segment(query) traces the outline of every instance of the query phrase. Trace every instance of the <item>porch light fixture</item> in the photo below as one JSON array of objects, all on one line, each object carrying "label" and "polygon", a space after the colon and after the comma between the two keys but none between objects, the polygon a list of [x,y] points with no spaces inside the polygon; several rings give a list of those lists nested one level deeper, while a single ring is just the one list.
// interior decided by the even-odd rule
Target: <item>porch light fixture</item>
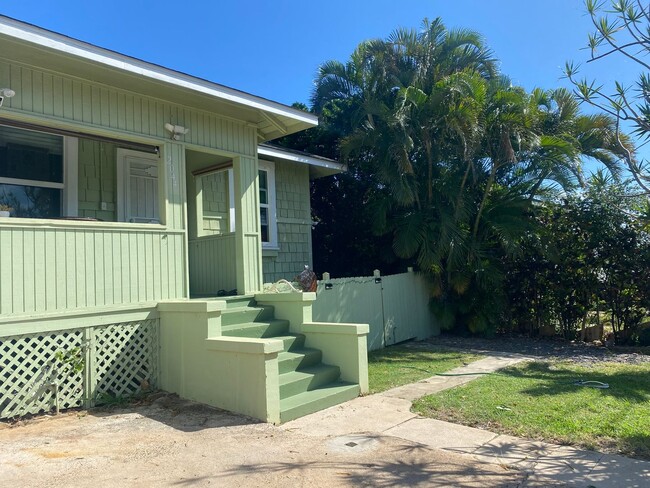
[{"label": "porch light fixture", "polygon": [[164,127],[170,134],[171,140],[179,140],[181,136],[186,135],[189,131],[189,129],[179,125],[174,125],[170,123],[165,123]]},{"label": "porch light fixture", "polygon": [[0,90],[0,107],[2,107],[3,102],[5,98],[10,98],[16,95],[15,91],[9,88],[3,88],[1,89]]}]

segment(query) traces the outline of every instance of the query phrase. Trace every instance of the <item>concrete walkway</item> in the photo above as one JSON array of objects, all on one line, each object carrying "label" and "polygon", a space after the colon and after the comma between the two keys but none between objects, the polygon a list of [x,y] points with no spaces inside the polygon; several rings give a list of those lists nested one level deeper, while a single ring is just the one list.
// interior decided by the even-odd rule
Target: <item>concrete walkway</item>
[{"label": "concrete walkway", "polygon": [[411,412],[412,401],[471,381],[486,373],[530,359],[521,355],[493,353],[488,357],[448,372],[467,376],[438,376],[373,395],[362,397],[282,425],[281,429],[298,432],[307,436],[328,437],[343,450],[360,448],[380,437],[392,437],[427,447],[469,456],[475,461],[497,465],[524,473],[521,486],[560,486],[605,488],[610,487],[640,488],[650,486],[650,462],[502,435],[483,430],[421,417]]}]

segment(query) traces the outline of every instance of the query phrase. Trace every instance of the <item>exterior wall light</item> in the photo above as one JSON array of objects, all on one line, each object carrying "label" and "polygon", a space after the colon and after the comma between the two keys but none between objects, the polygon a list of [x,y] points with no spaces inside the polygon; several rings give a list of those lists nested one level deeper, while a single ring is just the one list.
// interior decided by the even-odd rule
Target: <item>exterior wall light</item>
[{"label": "exterior wall light", "polygon": [[179,125],[174,125],[170,123],[165,123],[164,127],[170,134],[171,140],[179,140],[181,136],[186,135],[189,131],[189,129]]},{"label": "exterior wall light", "polygon": [[16,92],[13,90],[9,88],[3,88],[1,89],[0,90],[0,106],[1,108],[5,98],[10,98],[14,96],[15,96]]}]

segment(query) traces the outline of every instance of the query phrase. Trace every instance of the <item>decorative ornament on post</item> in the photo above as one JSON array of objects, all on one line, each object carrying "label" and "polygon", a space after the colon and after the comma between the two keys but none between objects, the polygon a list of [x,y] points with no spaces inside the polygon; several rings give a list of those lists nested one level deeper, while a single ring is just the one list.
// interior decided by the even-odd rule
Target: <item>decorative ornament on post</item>
[{"label": "decorative ornament on post", "polygon": [[294,279],[297,281],[304,292],[317,292],[317,279],[316,275],[309,267],[309,265],[305,265],[303,271]]},{"label": "decorative ornament on post", "polygon": [[293,282],[283,279],[281,279],[272,284],[265,285],[264,290],[265,293],[281,293],[292,292],[296,293],[305,292],[316,292],[318,283],[316,275],[309,267],[309,265],[305,265],[303,271],[293,279]]}]

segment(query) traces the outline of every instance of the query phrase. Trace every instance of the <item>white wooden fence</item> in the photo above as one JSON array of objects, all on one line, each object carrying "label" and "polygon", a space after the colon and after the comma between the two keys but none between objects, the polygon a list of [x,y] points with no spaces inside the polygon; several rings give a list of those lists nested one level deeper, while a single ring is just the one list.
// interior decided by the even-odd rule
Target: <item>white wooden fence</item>
[{"label": "white wooden fence", "polygon": [[421,276],[411,271],[397,275],[381,276],[376,270],[374,276],[368,277],[329,279],[328,273],[324,273],[324,279],[319,282],[317,298],[313,307],[313,317],[314,321],[336,322],[368,323],[371,329],[368,338],[368,350],[374,350],[411,339],[422,339],[439,334],[439,328],[429,308],[429,296],[427,284]]}]

